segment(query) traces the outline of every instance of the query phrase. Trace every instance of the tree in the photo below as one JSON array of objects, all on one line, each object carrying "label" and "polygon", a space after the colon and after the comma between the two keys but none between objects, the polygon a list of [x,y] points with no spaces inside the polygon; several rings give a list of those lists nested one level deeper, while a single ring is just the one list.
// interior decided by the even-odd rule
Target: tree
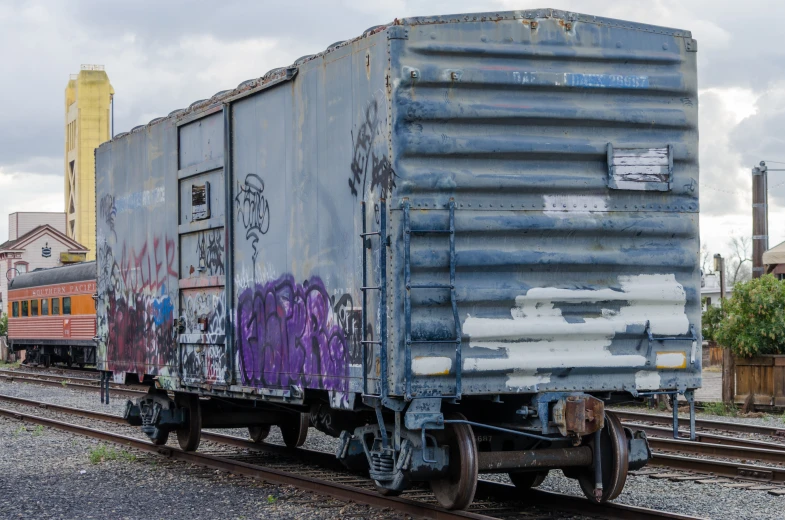
[{"label": "tree", "polygon": [[710,256],[707,245],[705,243],[700,246],[700,260],[701,270],[704,275],[709,273],[713,271],[713,257]]},{"label": "tree", "polygon": [[732,294],[723,307],[725,318],[720,321],[713,332],[713,336],[719,344],[729,348],[738,356],[747,357],[763,354],[785,354],[785,284],[770,274],[745,282],[741,282],[736,285]]},{"label": "tree", "polygon": [[752,249],[752,242],[751,237],[747,236],[741,237],[732,236],[728,244],[730,251],[730,255],[726,267],[726,274],[728,282],[733,287],[738,283],[747,281],[752,278],[752,269],[751,271],[752,261],[751,257]]},{"label": "tree", "polygon": [[706,310],[702,315],[702,336],[705,341],[717,341],[716,336],[716,332],[723,318],[725,303],[724,305],[725,299],[720,299],[721,306],[708,305]]},{"label": "tree", "polygon": [[3,313],[0,317],[0,336],[3,336],[7,334],[8,318],[7,314]]}]

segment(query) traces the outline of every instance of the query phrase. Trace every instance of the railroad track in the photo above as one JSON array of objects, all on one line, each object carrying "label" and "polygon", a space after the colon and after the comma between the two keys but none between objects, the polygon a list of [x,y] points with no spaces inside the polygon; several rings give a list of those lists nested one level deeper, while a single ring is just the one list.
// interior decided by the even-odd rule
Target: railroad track
[{"label": "railroad track", "polygon": [[[72,378],[64,376],[49,375],[43,374],[32,374],[21,372],[6,370],[0,370],[0,379],[11,382],[16,381],[16,382],[31,383],[49,386],[54,386],[98,392],[100,389],[98,384],[98,380],[88,379],[81,380],[82,382],[74,382],[80,378]],[[118,385],[110,383],[111,394],[116,394],[128,396],[136,396],[144,394],[147,392],[146,388],[124,385]]]},{"label": "railroad track", "polygon": [[58,374],[74,373],[87,375],[92,374],[98,375],[99,371],[95,368],[64,367],[52,366],[48,367],[41,365],[22,364],[20,368],[36,372],[40,372],[44,371],[49,373]]},{"label": "railroad track", "polygon": [[[695,419],[695,427],[697,428],[747,434],[753,434],[777,437],[785,437],[785,429],[773,427],[740,423],[734,423],[703,419]],[[641,412],[620,411],[614,409],[613,412],[623,422],[644,422],[667,425],[672,425],[673,421],[671,416],[657,415]],[[685,418],[679,418],[679,425],[689,427],[689,420]]]},{"label": "railroad track", "polygon": [[[156,446],[149,442],[135,438],[2,408],[0,415],[122,445],[143,451],[210,468],[261,479],[269,482],[290,485],[320,494],[366,504],[374,507],[394,509],[399,512],[425,518],[436,518],[442,520],[462,519],[491,520],[529,517],[533,506],[559,512],[606,519],[630,519],[653,520],[657,519],[692,520],[696,517],[613,503],[595,505],[583,498],[538,490],[525,493],[525,501],[521,501],[521,492],[512,486],[488,481],[479,481],[475,502],[469,511],[449,511],[437,506],[428,490],[414,488],[400,497],[386,497],[375,492],[371,479],[346,472],[332,454],[299,448],[295,450],[272,444],[258,444],[236,437],[203,431],[201,439],[215,443],[236,447],[252,453],[264,452],[294,457],[311,465],[317,464],[319,469],[294,471],[257,464],[249,456],[186,452],[166,446]],[[121,417],[113,415],[14,397],[0,395],[0,401],[4,401],[112,423],[126,424]],[[324,468],[330,468],[333,473],[324,473]]]}]

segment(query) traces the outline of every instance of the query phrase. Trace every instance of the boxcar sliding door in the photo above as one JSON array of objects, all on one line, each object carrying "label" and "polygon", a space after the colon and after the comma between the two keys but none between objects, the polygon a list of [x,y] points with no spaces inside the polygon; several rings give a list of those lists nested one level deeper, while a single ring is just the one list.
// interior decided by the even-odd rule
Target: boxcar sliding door
[{"label": "boxcar sliding door", "polygon": [[223,113],[219,107],[213,112],[198,119],[181,123],[178,129],[179,233],[180,257],[178,351],[181,381],[184,386],[222,385],[231,383],[231,353],[227,350],[226,331],[226,272],[224,263],[226,258],[224,143]]}]

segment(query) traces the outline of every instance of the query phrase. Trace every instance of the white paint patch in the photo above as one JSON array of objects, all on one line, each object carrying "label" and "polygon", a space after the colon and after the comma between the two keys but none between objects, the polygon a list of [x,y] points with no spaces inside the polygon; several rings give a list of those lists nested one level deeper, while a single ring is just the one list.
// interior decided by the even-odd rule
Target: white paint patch
[{"label": "white paint patch", "polygon": [[687,362],[685,352],[658,352],[656,355],[656,367],[659,369],[682,369],[686,368]]},{"label": "white paint patch", "polygon": [[535,391],[538,384],[551,382],[551,373],[547,372],[538,374],[534,371],[523,370],[510,373],[506,385],[509,388],[531,388]]},{"label": "white paint patch", "polygon": [[[466,357],[462,369],[467,372],[500,371],[512,371],[510,378],[514,377],[515,372],[528,371],[533,374],[542,369],[563,368],[644,367],[646,362],[645,356],[638,354],[613,355],[608,349],[615,335],[624,332],[631,326],[643,328],[648,320],[655,335],[680,335],[689,333],[689,322],[685,312],[686,295],[684,289],[675,279],[674,274],[619,276],[620,290],[608,288],[596,290],[588,289],[534,288],[516,298],[516,306],[510,310],[512,319],[466,317],[462,331],[470,337],[471,347],[505,351],[507,356],[493,357]],[[581,323],[568,322],[554,303],[585,303],[621,302],[620,309],[604,308],[599,316],[585,318]]]},{"label": "white paint patch", "polygon": [[432,357],[418,356],[413,359],[412,368],[414,374],[419,376],[434,375],[448,375],[452,366],[452,359],[448,357]]},{"label": "white paint patch", "polygon": [[661,378],[659,373],[655,371],[642,370],[635,373],[635,384],[637,390],[656,390],[660,388],[661,382]]},{"label": "white paint patch", "polygon": [[608,210],[608,201],[607,197],[577,195],[544,195],[543,198],[544,209],[545,213],[556,212],[584,213],[595,212],[603,212]]}]

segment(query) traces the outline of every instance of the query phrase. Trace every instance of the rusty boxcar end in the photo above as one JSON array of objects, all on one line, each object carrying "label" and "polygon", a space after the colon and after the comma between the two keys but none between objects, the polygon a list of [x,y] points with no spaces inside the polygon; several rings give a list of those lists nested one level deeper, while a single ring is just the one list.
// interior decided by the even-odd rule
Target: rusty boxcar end
[{"label": "rusty boxcar end", "polygon": [[127,406],[126,418],[160,444],[175,430],[182,449],[196,450],[203,427],[247,427],[253,440],[263,441],[272,425],[281,426],[287,445],[301,445],[310,425],[339,439],[338,457],[349,467],[369,472],[383,493],[399,493],[413,481],[429,481],[438,501],[447,508],[464,508],[473,500],[478,472],[506,472],[522,490],[539,484],[551,468],[577,479],[590,500],[607,501],[622,492],[628,470],[642,467],[651,456],[644,433],[624,428],[606,405],[653,394],[691,397],[701,382],[699,278],[697,45],[690,32],[548,9],[414,18],[368,29],[361,37],[343,42],[114,138],[96,152],[98,365],[116,381],[151,382],[150,393]]}]

